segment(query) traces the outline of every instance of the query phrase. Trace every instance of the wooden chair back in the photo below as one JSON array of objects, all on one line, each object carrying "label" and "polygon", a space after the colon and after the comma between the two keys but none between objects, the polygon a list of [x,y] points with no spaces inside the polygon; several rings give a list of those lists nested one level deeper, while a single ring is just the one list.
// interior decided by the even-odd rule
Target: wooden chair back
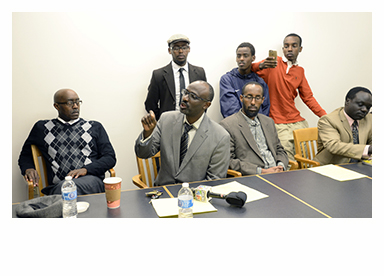
[{"label": "wooden chair back", "polygon": [[150,158],[146,159],[142,159],[136,156],[139,174],[135,176],[132,178],[133,184],[135,184],[137,187],[142,188],[153,187],[154,182],[158,174],[159,169],[161,164],[160,152],[158,152],[158,153]]},{"label": "wooden chair back", "polygon": [[[45,159],[43,157],[41,152],[36,145],[31,145],[32,155],[35,168],[39,175],[39,181],[37,189],[40,196],[44,196],[41,192],[41,190],[47,185],[47,172]],[[31,200],[34,196],[34,189],[33,182],[28,182],[28,196]]]},{"label": "wooden chair back", "polygon": [[295,148],[296,153],[295,158],[298,162],[300,168],[305,168],[320,166],[319,162],[313,161],[313,159],[317,153],[317,148],[318,130],[317,126],[312,128],[306,128],[294,130],[293,133]]}]

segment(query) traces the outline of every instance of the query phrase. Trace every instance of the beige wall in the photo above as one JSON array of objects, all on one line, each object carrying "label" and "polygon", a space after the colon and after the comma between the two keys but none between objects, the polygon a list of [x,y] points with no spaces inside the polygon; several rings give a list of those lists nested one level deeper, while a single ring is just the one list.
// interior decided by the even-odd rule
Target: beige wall
[{"label": "beige wall", "polygon": [[[191,50],[188,61],[205,68],[208,80],[215,88],[216,96],[207,114],[217,122],[222,119],[219,107],[219,80],[222,75],[236,66],[235,49],[242,42],[250,42],[256,47],[256,61],[267,57],[269,49],[277,49],[280,56],[282,40],[287,33],[296,32],[303,37],[303,50],[299,57],[299,62],[305,69],[307,78],[317,100],[328,113],[343,105],[346,92],[353,86],[361,85],[372,89],[372,13],[275,13],[273,22],[261,12],[256,21],[238,22],[232,12],[201,12],[196,18],[196,11],[184,15],[192,20],[174,21],[164,12],[84,13],[12,13],[12,143],[12,202],[27,200],[26,185],[20,173],[17,163],[19,152],[33,124],[40,119],[48,119],[58,115],[52,105],[52,94],[60,88],[73,88],[82,99],[81,117],[102,122],[116,151],[118,162],[115,168],[118,176],[123,177],[123,189],[134,189],[131,179],[137,172],[133,145],[141,129],[140,119],[145,113],[143,104],[153,69],[161,67],[170,62],[166,41],[173,33],[185,33],[191,40]],[[318,118],[297,98],[297,106],[311,126],[316,126]]]}]

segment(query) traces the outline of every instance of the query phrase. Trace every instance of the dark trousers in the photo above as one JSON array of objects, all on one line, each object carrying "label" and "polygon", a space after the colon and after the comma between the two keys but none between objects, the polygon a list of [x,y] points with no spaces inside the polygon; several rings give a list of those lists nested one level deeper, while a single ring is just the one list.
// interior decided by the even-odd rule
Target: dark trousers
[{"label": "dark trousers", "polygon": [[[86,175],[78,178],[74,178],[72,179],[75,183],[77,187],[77,194],[80,195],[96,193],[101,193],[105,192],[104,185],[103,181],[98,177],[96,176],[90,175]],[[65,180],[64,180],[57,183],[59,184],[53,185],[49,185],[49,186],[42,189],[42,193],[46,195],[61,194],[61,187]]]}]

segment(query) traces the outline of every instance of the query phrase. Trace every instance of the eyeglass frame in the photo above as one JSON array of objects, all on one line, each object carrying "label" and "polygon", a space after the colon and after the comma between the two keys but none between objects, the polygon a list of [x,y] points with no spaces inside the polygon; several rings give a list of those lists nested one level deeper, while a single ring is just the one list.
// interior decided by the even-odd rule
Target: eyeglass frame
[{"label": "eyeglass frame", "polygon": [[172,46],[171,49],[176,52],[179,51],[180,51],[180,48],[183,52],[185,51],[191,48],[190,47],[189,45],[185,45],[181,47],[179,46]]},{"label": "eyeglass frame", "polygon": [[82,104],[82,100],[80,99],[76,99],[78,100],[69,100],[66,102],[54,102],[57,104],[65,104],[70,107],[73,107],[75,103],[76,104],[79,106]]},{"label": "eyeglass frame", "polygon": [[254,96],[252,96],[248,94],[249,95],[244,96],[246,95],[243,95],[243,98],[251,102],[253,101],[254,98],[255,100],[256,101],[260,101],[265,97],[263,96],[258,96],[260,95]]},{"label": "eyeglass frame", "polygon": [[211,102],[211,100],[209,100],[202,98],[198,96],[193,92],[190,91],[185,88],[185,90],[184,88],[181,92],[182,97],[183,95],[187,95],[189,98],[191,94],[191,98],[194,100],[198,100],[197,99],[201,100],[205,102]]}]

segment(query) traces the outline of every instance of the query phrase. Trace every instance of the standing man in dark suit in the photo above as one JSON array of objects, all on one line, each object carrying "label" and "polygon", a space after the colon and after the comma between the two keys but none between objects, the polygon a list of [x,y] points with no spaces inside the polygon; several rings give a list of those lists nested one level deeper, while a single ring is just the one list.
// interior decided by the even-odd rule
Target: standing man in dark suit
[{"label": "standing man in dark suit", "polygon": [[244,175],[249,175],[284,171],[288,166],[288,159],[287,154],[282,146],[278,137],[274,122],[271,118],[259,113],[260,107],[264,101],[263,86],[258,83],[253,81],[245,84],[242,89],[242,94],[239,96],[242,103],[242,109],[236,113],[224,119],[220,123],[227,131],[230,135],[230,163],[229,168],[240,172]]},{"label": "standing man in dark suit", "polygon": [[187,62],[187,57],[190,51],[190,42],[189,38],[181,34],[175,34],[168,39],[168,51],[172,56],[172,61],[164,67],[154,70],[152,76],[148,91],[147,97],[145,103],[145,108],[148,113],[151,109],[155,114],[157,121],[163,112],[174,110],[179,110],[179,106],[181,99],[181,91],[187,87],[191,83],[197,80],[201,80],[206,81],[206,77],[204,69],[201,67],[193,66]]}]

